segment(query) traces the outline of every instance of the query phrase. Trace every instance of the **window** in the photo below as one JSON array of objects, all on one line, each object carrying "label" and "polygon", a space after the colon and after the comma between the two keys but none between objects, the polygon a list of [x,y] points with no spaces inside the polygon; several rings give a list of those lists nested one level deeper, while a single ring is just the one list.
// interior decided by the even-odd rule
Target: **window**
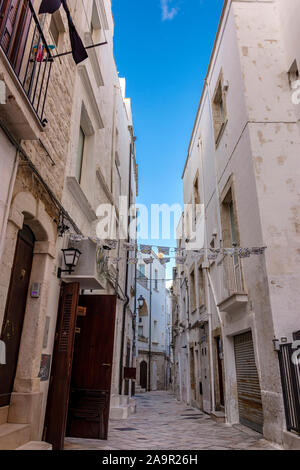
[{"label": "window", "polygon": [[213,123],[214,127],[214,131],[215,141],[217,145],[219,141],[227,120],[226,115],[226,108],[225,95],[223,91],[223,84],[222,75],[221,73],[214,95],[212,103]]},{"label": "window", "polygon": [[196,305],[195,286],[195,276],[194,269],[190,274],[190,306],[191,312],[194,312],[196,309]]},{"label": "window", "polygon": [[155,269],[155,290],[158,290],[158,270]]},{"label": "window", "polygon": [[60,11],[56,11],[52,16],[49,28],[49,31],[57,51],[58,52],[59,52],[60,42],[61,36],[65,31],[64,23],[63,22]]},{"label": "window", "polygon": [[[221,208],[222,233],[223,237],[223,243],[225,247],[232,247],[239,246],[240,242],[239,237],[237,211],[234,197],[233,184],[232,176],[228,182],[224,190],[225,198],[224,196]],[[237,252],[231,257],[225,257],[226,271],[229,292],[243,291],[243,286],[241,265]]]},{"label": "window", "polygon": [[200,307],[204,305],[205,305],[205,289],[204,278],[204,274],[201,264],[198,269],[198,287],[199,301],[199,305]]},{"label": "window", "polygon": [[82,170],[83,159],[85,142],[85,135],[83,130],[81,126],[79,132],[79,137],[77,150],[77,154],[76,167],[75,174],[76,178],[79,183],[81,182]]}]

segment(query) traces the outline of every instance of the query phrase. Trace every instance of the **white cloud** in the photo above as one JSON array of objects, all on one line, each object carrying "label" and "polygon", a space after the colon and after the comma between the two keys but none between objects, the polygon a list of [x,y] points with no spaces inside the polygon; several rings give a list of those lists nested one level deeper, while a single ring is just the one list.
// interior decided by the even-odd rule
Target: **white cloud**
[{"label": "white cloud", "polygon": [[178,12],[178,8],[176,7],[172,7],[170,4],[174,1],[172,0],[161,0],[162,17],[162,21],[171,20],[175,17]]}]

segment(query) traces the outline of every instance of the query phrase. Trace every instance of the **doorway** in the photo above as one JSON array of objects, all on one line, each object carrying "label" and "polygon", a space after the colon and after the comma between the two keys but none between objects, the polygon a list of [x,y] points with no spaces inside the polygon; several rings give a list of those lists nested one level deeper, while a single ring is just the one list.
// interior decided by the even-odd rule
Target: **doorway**
[{"label": "doorway", "polygon": [[106,295],[93,295],[79,296],[79,283],[65,284],[62,288],[53,357],[53,361],[45,422],[44,439],[53,445],[54,450],[63,450],[65,436],[95,439],[107,439],[109,414],[114,337],[116,306],[116,296]]},{"label": "doorway", "polygon": [[140,384],[141,388],[147,390],[147,365],[146,361],[142,361],[140,364]]},{"label": "doorway", "polygon": [[24,225],[22,230],[19,231],[17,241],[8,294],[1,335],[0,339],[6,344],[6,364],[0,366],[0,407],[9,405],[16,372],[26,306],[30,278],[32,266],[35,238],[33,233],[28,226]]}]

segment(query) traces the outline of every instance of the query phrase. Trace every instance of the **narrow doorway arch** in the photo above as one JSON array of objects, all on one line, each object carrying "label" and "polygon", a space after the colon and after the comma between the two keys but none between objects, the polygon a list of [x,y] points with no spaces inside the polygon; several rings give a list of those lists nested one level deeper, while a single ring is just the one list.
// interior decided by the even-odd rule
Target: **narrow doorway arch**
[{"label": "narrow doorway arch", "polygon": [[0,406],[6,406],[10,404],[10,399],[13,388],[16,372],[24,320],[33,259],[33,254],[35,239],[33,232],[27,225],[23,225],[23,227],[18,233],[13,265],[12,270],[2,329],[0,339],[4,342],[6,349],[6,364],[0,365]]}]

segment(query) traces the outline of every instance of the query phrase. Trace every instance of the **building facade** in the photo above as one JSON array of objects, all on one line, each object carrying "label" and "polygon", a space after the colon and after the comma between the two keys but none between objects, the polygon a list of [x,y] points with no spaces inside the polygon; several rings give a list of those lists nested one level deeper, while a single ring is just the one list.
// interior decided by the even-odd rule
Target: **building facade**
[{"label": "building facade", "polygon": [[[299,33],[296,26],[299,6],[295,1],[254,2],[225,1],[223,11],[210,61],[190,143],[183,175],[184,202],[194,206],[193,221],[195,228],[201,215],[197,214],[196,205],[202,205],[205,212],[205,231],[204,256],[189,252],[185,264],[177,266],[174,276],[173,337],[175,356],[176,392],[179,399],[194,404],[217,419],[223,419],[232,424],[240,422],[262,433],[268,439],[291,448],[299,445],[299,416],[295,410],[299,401],[299,389],[294,389],[291,400],[284,403],[282,386],[287,378],[280,373],[280,363],[290,370],[292,362],[282,360],[287,343],[291,349],[299,330],[299,315],[297,311],[299,278],[298,227],[299,198],[297,192],[299,140],[299,107],[295,100],[299,61],[297,47]],[[247,254],[237,248],[266,247],[265,251],[254,250]],[[224,254],[223,248],[236,248],[232,255]],[[179,238],[179,245],[185,246],[187,240]],[[294,374],[300,373],[296,365]],[[289,418],[296,420],[291,425]]]},{"label": "building facade", "polygon": [[[126,207],[135,202],[137,187],[137,170],[130,100],[125,95],[125,80],[118,77],[113,54],[114,25],[110,0],[80,1],[70,5],[73,20],[85,46],[105,43],[89,50],[89,58],[76,66],[71,54],[58,56],[71,50],[66,16],[62,8],[52,15],[38,15],[39,2],[20,0],[13,3],[13,11],[8,10],[9,2],[2,2],[0,28],[0,119],[1,123],[0,162],[2,180],[0,198],[0,258],[1,268],[0,291],[0,311],[1,345],[6,354],[0,365],[0,403],[1,449],[13,449],[27,442],[45,440],[57,448],[62,448],[65,435],[88,437],[99,430],[86,430],[78,417],[79,401],[86,399],[78,391],[103,388],[103,393],[95,398],[103,404],[102,438],[106,437],[110,406],[114,417],[125,417],[135,409],[131,400],[132,380],[125,378],[124,365],[134,366],[134,298],[131,293],[134,282],[134,268],[128,267],[123,243],[131,239],[120,230],[120,196],[124,197]],[[97,236],[98,210],[104,203],[113,208],[116,230],[108,236],[118,241],[113,247]],[[69,249],[81,251],[79,261],[66,264]],[[102,363],[99,374],[85,364],[98,360]],[[96,349],[104,333],[108,339],[107,346]],[[94,357],[90,356],[86,344],[95,344]],[[101,329],[97,319],[98,309],[103,313]],[[120,260],[116,265],[110,261],[119,255]],[[124,228],[131,221],[126,216]]]},{"label": "building facade", "polygon": [[138,257],[137,274],[136,293],[138,305],[137,320],[138,350],[137,373],[137,390],[151,391],[168,389],[170,378],[170,358],[169,349],[170,341],[168,330],[170,322],[169,292],[166,288],[165,276],[166,268],[160,261],[156,254],[152,252],[153,264],[148,264],[143,260],[148,258],[139,252]]}]

